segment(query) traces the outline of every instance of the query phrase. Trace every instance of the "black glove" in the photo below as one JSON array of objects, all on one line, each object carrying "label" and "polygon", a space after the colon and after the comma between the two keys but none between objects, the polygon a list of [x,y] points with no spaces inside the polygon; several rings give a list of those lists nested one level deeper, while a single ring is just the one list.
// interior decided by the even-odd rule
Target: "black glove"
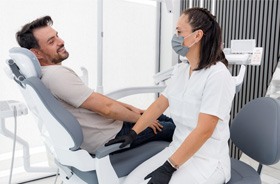
[{"label": "black glove", "polygon": [[149,178],[151,178],[149,182],[146,184],[168,184],[172,176],[172,175],[177,169],[173,167],[172,166],[167,160],[164,164],[149,174],[144,178],[145,180]]},{"label": "black glove", "polygon": [[137,135],[135,131],[134,130],[130,130],[130,132],[126,135],[125,135],[118,137],[115,138],[106,143],[105,146],[107,146],[117,143],[122,143],[119,148],[123,148],[128,145],[131,144],[136,137]]}]

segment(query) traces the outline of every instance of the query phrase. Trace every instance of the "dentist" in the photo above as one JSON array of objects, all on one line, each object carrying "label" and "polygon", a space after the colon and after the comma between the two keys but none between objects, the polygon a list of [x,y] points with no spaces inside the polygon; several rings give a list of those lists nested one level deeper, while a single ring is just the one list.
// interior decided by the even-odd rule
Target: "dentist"
[{"label": "dentist", "polygon": [[221,29],[214,17],[208,10],[201,8],[192,8],[184,11],[178,20],[175,34],[172,39],[172,47],[177,54],[187,57],[188,61],[175,65],[172,78],[164,92],[159,97],[144,113],[136,123],[129,134],[109,141],[106,145],[113,144],[117,142],[123,142],[122,146],[130,144],[133,140],[139,134],[163,113],[169,107],[170,112],[176,126],[172,141],[168,147],[139,166],[126,177],[125,184],[137,183],[160,184],[221,184],[230,180],[230,160],[228,142],[230,136],[229,129],[229,123],[231,107],[235,92],[235,84],[231,75],[227,68],[228,63],[221,48]]}]

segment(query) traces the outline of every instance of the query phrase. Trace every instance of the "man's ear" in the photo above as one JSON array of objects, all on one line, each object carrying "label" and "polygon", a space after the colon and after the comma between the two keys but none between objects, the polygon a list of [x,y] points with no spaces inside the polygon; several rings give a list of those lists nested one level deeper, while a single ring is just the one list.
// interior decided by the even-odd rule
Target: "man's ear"
[{"label": "man's ear", "polygon": [[31,48],[30,51],[32,51],[34,53],[38,60],[40,60],[42,58],[41,53],[38,49],[34,48]]}]

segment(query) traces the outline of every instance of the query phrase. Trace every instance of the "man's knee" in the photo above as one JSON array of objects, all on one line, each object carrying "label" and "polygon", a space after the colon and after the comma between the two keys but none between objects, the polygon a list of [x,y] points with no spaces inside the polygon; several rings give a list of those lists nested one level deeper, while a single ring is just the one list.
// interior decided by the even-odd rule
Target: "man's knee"
[{"label": "man's knee", "polygon": [[167,122],[163,121],[159,123],[163,126],[163,127],[160,133],[160,137],[161,137],[165,140],[169,142],[172,141],[172,138],[176,127],[174,123],[172,122],[174,121],[169,121]]},{"label": "man's knee", "polygon": [[172,119],[172,118],[169,117],[163,114],[156,120],[166,122],[170,122],[174,123]]},{"label": "man's knee", "polygon": [[170,121],[159,121],[159,122],[163,127],[163,129],[168,130],[173,130],[173,132],[176,127],[173,121],[174,120]]}]

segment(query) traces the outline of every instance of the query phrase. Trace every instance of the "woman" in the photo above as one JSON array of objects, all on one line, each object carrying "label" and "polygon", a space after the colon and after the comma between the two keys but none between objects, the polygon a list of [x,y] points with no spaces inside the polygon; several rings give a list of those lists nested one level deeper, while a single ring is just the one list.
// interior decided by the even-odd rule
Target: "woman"
[{"label": "woman", "polygon": [[213,15],[208,10],[200,8],[192,8],[184,11],[178,20],[175,34],[172,39],[172,47],[179,55],[188,57],[188,61],[176,65],[170,83],[162,94],[147,110],[137,122],[128,135],[110,141],[108,144],[112,144],[118,142],[124,142],[122,146],[130,144],[140,132],[144,130],[146,127],[169,107],[171,116],[175,123],[176,127],[171,144],[165,149],[139,166],[131,173],[127,177],[124,183],[127,184],[135,183],[162,184],[177,184],[184,183],[193,184],[210,183],[217,184],[227,182],[230,178],[230,161],[228,145],[229,133],[229,122],[231,106],[235,91],[235,85],[233,79],[226,66],[228,63],[221,48],[221,30]]}]

